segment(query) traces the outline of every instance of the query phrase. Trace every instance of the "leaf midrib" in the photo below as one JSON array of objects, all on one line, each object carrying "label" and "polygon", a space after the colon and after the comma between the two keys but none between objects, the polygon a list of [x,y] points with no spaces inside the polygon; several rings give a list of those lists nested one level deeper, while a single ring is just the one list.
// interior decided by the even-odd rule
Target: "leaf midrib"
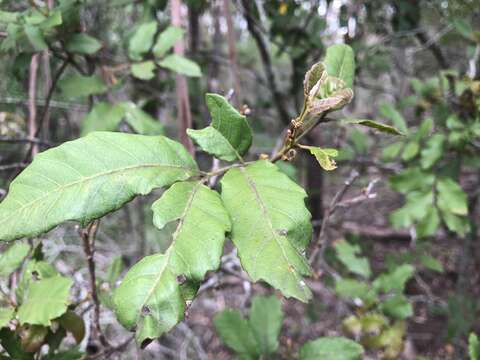
[{"label": "leaf midrib", "polygon": [[[254,194],[256,199],[259,204],[264,215],[266,219],[274,239],[278,246],[281,250],[282,255],[287,264],[294,269],[293,274],[297,281],[303,281],[299,276],[297,269],[291,263],[286,255],[284,247],[279,242],[276,236],[277,236],[270,217],[267,209],[259,193],[253,180],[247,172],[245,168],[239,168],[246,178],[248,184],[252,190]],[[296,249],[293,250],[296,252]]]},{"label": "leaf midrib", "polygon": [[193,171],[193,169],[188,168],[184,166],[176,165],[157,164],[153,163],[146,163],[148,164],[136,165],[130,166],[99,173],[91,176],[85,177],[70,183],[65,184],[45,193],[41,196],[22,206],[16,209],[10,213],[11,215],[3,219],[0,224],[4,224],[13,217],[16,213],[21,212],[24,208],[28,207],[33,206],[40,201],[49,196],[56,193],[64,191],[66,189],[82,183],[90,181],[94,179],[99,178],[110,175],[120,172],[134,170],[141,168],[157,167],[160,168],[173,168],[182,169],[186,171]]}]

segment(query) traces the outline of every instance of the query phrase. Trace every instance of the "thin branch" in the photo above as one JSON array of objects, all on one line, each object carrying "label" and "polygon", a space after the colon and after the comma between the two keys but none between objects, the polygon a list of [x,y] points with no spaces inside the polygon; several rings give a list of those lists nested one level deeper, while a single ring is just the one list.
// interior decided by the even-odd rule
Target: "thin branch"
[{"label": "thin branch", "polygon": [[[37,133],[36,102],[35,103],[37,89],[37,85],[38,65],[39,54],[34,54],[31,59],[29,71],[29,77],[28,94],[29,98],[28,109],[29,113],[28,124],[28,133],[31,138],[35,137]],[[32,158],[38,153],[38,144],[34,143],[33,142],[28,155]]]},{"label": "thin branch", "polygon": [[255,20],[252,14],[253,10],[252,6],[256,4],[250,0],[241,0],[244,11],[244,16],[247,22],[248,29],[255,41],[257,45],[269,85],[272,96],[280,118],[283,124],[290,124],[290,117],[285,106],[286,102],[283,95],[278,88],[272,63],[265,41],[262,35],[255,25]]},{"label": "thin branch", "polygon": [[336,209],[339,202],[341,201],[348,190],[353,184],[359,175],[358,171],[352,170],[346,181],[345,179],[344,185],[335,195],[331,201],[329,207],[325,210],[319,235],[315,243],[311,254],[309,260],[310,264],[314,264],[316,261],[318,256],[323,259],[323,255],[328,245],[325,238],[327,225],[328,225],[329,219]]},{"label": "thin branch", "polygon": [[94,256],[95,248],[95,239],[98,228],[99,222],[98,220],[91,222],[85,229],[82,229],[81,234],[83,242],[83,247],[87,262],[90,280],[90,293],[93,304],[93,317],[90,332],[91,339],[99,339],[101,344],[105,347],[110,347],[110,346],[101,330],[100,323],[100,303],[97,292],[95,266]]}]

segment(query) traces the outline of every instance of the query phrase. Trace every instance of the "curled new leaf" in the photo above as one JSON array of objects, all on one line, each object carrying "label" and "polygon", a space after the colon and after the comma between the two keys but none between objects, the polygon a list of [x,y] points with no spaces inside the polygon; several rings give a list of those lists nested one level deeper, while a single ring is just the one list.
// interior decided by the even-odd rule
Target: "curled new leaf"
[{"label": "curled new leaf", "polygon": [[329,148],[324,148],[309,146],[302,146],[301,147],[308,150],[311,154],[315,156],[320,165],[323,169],[328,171],[335,170],[337,167],[335,161],[330,157],[334,157],[338,156],[338,150]]},{"label": "curled new leaf", "polygon": [[348,119],[345,123],[352,124],[356,124],[368,127],[373,128],[382,132],[391,134],[396,135],[403,135],[403,133],[393,126],[388,125],[376,122],[376,121],[365,119],[357,119],[359,120],[353,119]]}]

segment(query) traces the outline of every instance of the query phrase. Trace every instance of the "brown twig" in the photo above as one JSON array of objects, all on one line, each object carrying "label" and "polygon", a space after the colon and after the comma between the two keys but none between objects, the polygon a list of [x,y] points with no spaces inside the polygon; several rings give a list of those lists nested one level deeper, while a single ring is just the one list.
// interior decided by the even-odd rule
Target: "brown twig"
[{"label": "brown twig", "polygon": [[[38,65],[39,54],[34,54],[31,59],[29,71],[29,81],[28,92],[29,96],[28,109],[29,113],[28,124],[28,133],[31,138],[35,137],[37,132],[36,113],[36,101],[35,103],[37,89],[37,85]],[[33,142],[28,155],[32,158],[38,153],[38,144],[34,143]]]},{"label": "brown twig", "polygon": [[100,325],[100,303],[97,291],[94,255],[95,251],[95,239],[98,228],[99,221],[95,220],[84,229],[81,230],[81,234],[83,242],[83,247],[87,262],[90,281],[90,293],[93,304],[93,317],[90,329],[90,337],[94,339],[98,339],[104,347],[111,347],[102,332]]},{"label": "brown twig", "polygon": [[328,245],[325,240],[326,230],[330,216],[333,214],[336,209],[339,202],[341,201],[348,190],[353,184],[359,175],[358,171],[352,170],[346,181],[345,179],[344,185],[335,195],[331,201],[328,208],[325,210],[319,235],[317,239],[314,244],[309,260],[310,264],[314,264],[319,256],[323,259],[323,255]]}]

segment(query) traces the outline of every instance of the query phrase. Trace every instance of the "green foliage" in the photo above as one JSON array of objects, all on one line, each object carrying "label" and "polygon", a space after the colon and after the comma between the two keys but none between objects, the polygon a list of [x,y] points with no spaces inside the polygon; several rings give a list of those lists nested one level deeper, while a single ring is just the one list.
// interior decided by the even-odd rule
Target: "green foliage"
[{"label": "green foliage", "polygon": [[366,278],[369,278],[371,274],[370,263],[369,265],[368,259],[359,256],[361,250],[358,245],[353,245],[348,242],[344,240],[336,242],[334,246],[337,253],[338,258],[347,269],[351,272],[362,276]]},{"label": "green foliage", "polygon": [[[217,193],[198,182],[180,182],[175,184],[168,190],[152,206],[154,213],[154,225],[161,230],[167,223],[178,220],[178,225],[172,236],[172,242],[165,254],[159,254],[146,257],[129,270],[121,284],[115,292],[114,300],[117,317],[124,326],[130,329],[135,328],[139,344],[158,337],[170,329],[183,318],[187,298],[182,288],[182,284],[197,283],[203,280],[206,272],[218,268],[223,248],[225,232],[230,230],[230,221]],[[208,214],[210,218],[205,218],[204,214]],[[133,297],[129,294],[139,294]]]},{"label": "green foliage", "polygon": [[[302,253],[310,241],[311,233],[310,215],[304,203],[305,191],[293,182],[274,165],[266,161],[258,161],[253,164],[237,169],[232,169],[227,172],[221,181],[222,191],[222,199],[227,210],[231,214],[232,226],[232,240],[237,248],[242,265],[247,272],[254,281],[263,280],[282,291],[285,296],[292,296],[305,302],[310,299],[311,293],[302,277],[311,274],[310,267]],[[245,208],[245,203],[251,204]]]},{"label": "green foliage", "polygon": [[242,115],[221,96],[214,94],[206,94],[207,105],[212,118],[212,122],[210,126],[200,130],[187,129],[187,132],[190,137],[197,142],[204,151],[211,154],[220,159],[230,161],[240,159],[247,152],[251,145],[252,141],[252,131],[244,115]]},{"label": "green foliage", "polygon": [[468,341],[468,349],[470,360],[479,360],[480,358],[480,343],[478,337],[475,333],[471,333],[469,336]]},{"label": "green foliage", "polygon": [[[163,137],[145,137],[137,135],[102,132],[98,132],[49,150],[36,157],[31,165],[12,182],[8,196],[0,205],[0,240],[8,240],[40,234],[67,220],[76,220],[84,225],[118,208],[137,194],[146,194],[155,188],[164,186],[189,177],[197,172],[196,164],[180,144]],[[92,157],[100,160],[92,163]]]},{"label": "green foliage", "polygon": [[194,62],[182,56],[176,54],[172,54],[167,56],[163,59],[158,62],[158,65],[162,67],[173,71],[179,74],[191,77],[198,77],[203,76],[200,67]]},{"label": "green foliage", "polygon": [[162,57],[173,47],[176,42],[182,38],[184,34],[184,30],[178,27],[170,26],[159,34],[156,41],[155,45],[153,49],[153,54],[157,57]]},{"label": "green foliage", "polygon": [[141,59],[143,54],[147,53],[151,48],[153,44],[154,38],[157,31],[157,21],[151,21],[140,25],[136,30],[129,42],[129,54],[132,59],[137,60]]},{"label": "green foliage", "polygon": [[337,167],[335,161],[331,157],[338,157],[338,150],[334,149],[316,147],[312,146],[302,146],[306,149],[313,155],[314,155],[320,165],[323,169],[328,171],[335,170]]},{"label": "green foliage", "polygon": [[325,64],[328,75],[336,77],[344,81],[347,87],[352,88],[355,71],[355,64],[354,53],[351,47],[347,45],[341,44],[336,44],[338,45],[333,45],[327,48],[327,51],[325,59]]},{"label": "green foliage", "polygon": [[26,244],[22,243],[15,243],[10,246],[1,254],[0,259],[0,277],[9,275],[19,267],[30,251],[30,247]]},{"label": "green foliage", "polygon": [[313,341],[308,342],[301,347],[300,354],[300,360],[330,359],[333,360],[360,360],[364,354],[364,350],[362,346],[349,339],[341,337],[324,337]]},{"label": "green foliage", "polygon": [[70,289],[74,282],[67,278],[59,276],[54,276],[34,282],[30,284],[27,298],[18,309],[18,317],[21,324],[42,325],[49,326],[52,319],[58,318],[66,312],[68,303]]},{"label": "green foliage", "polygon": [[66,50],[73,53],[83,54],[90,55],[94,54],[101,49],[102,45],[97,39],[85,33],[75,34],[68,39],[66,46]]},{"label": "green foliage", "polygon": [[62,93],[68,98],[84,97],[92,95],[101,94],[107,91],[107,87],[103,81],[97,76],[84,76],[77,74],[62,78],[59,82],[59,87]]}]

